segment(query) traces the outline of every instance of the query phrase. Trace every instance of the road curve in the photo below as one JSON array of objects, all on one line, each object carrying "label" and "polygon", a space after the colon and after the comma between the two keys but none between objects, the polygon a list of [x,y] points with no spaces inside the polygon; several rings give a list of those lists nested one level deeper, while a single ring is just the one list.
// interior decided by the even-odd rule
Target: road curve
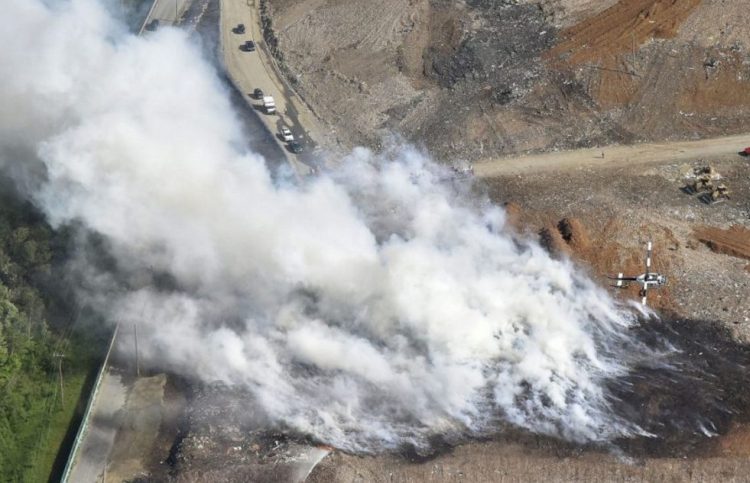
[{"label": "road curve", "polygon": [[[225,69],[231,81],[244,96],[246,102],[259,112],[260,117],[272,133],[278,133],[281,126],[286,126],[290,128],[296,139],[301,140],[308,152],[298,156],[286,151],[286,155],[298,176],[309,174],[311,168],[302,161],[310,155],[309,151],[316,143],[324,140],[324,134],[319,130],[317,119],[314,115],[285,82],[275,65],[274,60],[266,48],[262,34],[258,0],[220,0],[220,21],[221,57]],[[265,95],[274,96],[278,115],[267,115],[260,110],[261,101],[253,99],[248,95],[256,88],[262,89]],[[258,48],[253,52],[240,51],[239,46],[247,40],[253,40]],[[245,24],[246,32],[239,35],[232,30],[239,24]]]},{"label": "road curve", "polygon": [[615,145],[602,147],[544,153],[494,159],[478,162],[474,166],[475,177],[489,178],[500,176],[571,170],[581,168],[614,168],[624,166],[685,162],[702,158],[709,159],[735,155],[750,144],[750,134],[738,135],[692,141],[683,141],[656,143],[647,143],[631,145]]}]

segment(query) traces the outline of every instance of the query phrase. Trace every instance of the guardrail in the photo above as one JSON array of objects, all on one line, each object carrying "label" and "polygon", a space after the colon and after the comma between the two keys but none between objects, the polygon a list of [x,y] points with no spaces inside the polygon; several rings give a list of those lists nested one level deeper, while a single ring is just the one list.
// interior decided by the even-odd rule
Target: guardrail
[{"label": "guardrail", "polygon": [[142,34],[153,14],[155,7],[157,6],[158,0],[154,0],[144,21],[140,29],[139,30],[138,35],[142,35]]},{"label": "guardrail", "polygon": [[152,22],[156,21],[165,22],[170,25],[175,26],[179,24],[181,19],[192,4],[193,0],[154,0],[144,21],[137,35],[142,35]]},{"label": "guardrail", "polygon": [[119,330],[119,322],[115,327],[106,355],[97,375],[94,387],[91,393],[80,425],[65,467],[61,479],[61,483],[68,483],[69,477],[78,453],[82,441],[88,426],[91,411],[99,391],[104,375],[107,371],[109,359]]}]

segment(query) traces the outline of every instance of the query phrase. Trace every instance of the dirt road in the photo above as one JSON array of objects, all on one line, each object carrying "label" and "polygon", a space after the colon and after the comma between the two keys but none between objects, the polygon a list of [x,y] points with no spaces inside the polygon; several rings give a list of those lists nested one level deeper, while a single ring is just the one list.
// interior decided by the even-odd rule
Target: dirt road
[{"label": "dirt road", "polygon": [[617,145],[593,148],[526,155],[519,157],[508,157],[478,162],[474,167],[476,176],[485,178],[510,175],[605,167],[616,167],[632,165],[665,164],[702,159],[710,160],[714,158],[736,155],[741,150],[750,145],[750,134],[739,135],[693,141],[684,141],[660,143],[648,143],[632,145]]}]

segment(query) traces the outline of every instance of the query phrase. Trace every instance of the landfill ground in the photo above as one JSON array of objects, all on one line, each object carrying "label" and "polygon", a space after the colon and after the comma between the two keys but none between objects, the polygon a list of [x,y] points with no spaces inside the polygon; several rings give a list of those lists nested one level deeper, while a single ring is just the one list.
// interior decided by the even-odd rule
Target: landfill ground
[{"label": "landfill ground", "polygon": [[[377,455],[355,455],[317,446],[321,443],[269,425],[252,403],[252,395],[238,389],[178,382],[174,394],[187,400],[178,437],[162,448],[146,473],[178,481],[290,481],[311,468],[315,456],[325,455],[306,478],[312,482],[381,481],[385,482],[458,481],[746,481],[750,463],[750,371],[746,370],[750,359],[750,261],[747,257],[747,229],[750,212],[750,161],[734,153],[710,159],[679,160],[675,162],[607,166],[585,165],[573,170],[514,173],[458,181],[472,184],[478,200],[485,198],[506,206],[509,227],[520,236],[538,239],[556,256],[567,257],[606,287],[617,272],[638,273],[643,269],[644,243],[651,239],[654,244],[654,269],[669,276],[668,286],[650,293],[649,304],[663,317],[633,334],[645,339],[661,331],[685,347],[683,366],[691,369],[690,381],[671,374],[641,373],[637,391],[628,394],[627,404],[636,405],[643,424],[655,431],[667,427],[658,439],[645,438],[617,442],[610,446],[580,446],[522,432],[502,431],[485,441],[465,441],[456,446],[436,447],[434,453],[417,454],[407,448],[400,452]],[[710,165],[717,180],[731,188],[730,198],[713,204],[686,188],[699,170]],[[704,417],[717,425],[709,436],[692,424]],[[637,288],[623,290],[609,289],[614,296],[638,301]]]},{"label": "landfill ground", "polygon": [[[290,85],[312,111],[319,129],[329,133],[328,148],[344,150],[361,143],[377,150],[392,133],[425,147],[438,161],[471,160],[477,173],[520,155],[569,149],[651,142],[690,140],[744,133],[750,113],[750,11],[742,3],[717,0],[550,0],[505,2],[497,0],[258,0],[263,9],[265,35],[276,40],[270,48]],[[642,273],[645,242],[654,242],[654,268],[670,277],[667,287],[649,293],[649,305],[660,312],[665,324],[652,330],[667,330],[690,346],[685,357],[707,362],[708,384],[690,391],[656,377],[638,391],[638,400],[657,427],[662,417],[688,418],[714,396],[731,401],[731,417],[722,416],[717,435],[674,429],[662,438],[602,447],[582,447],[545,437],[509,431],[483,441],[468,441],[421,456],[409,451],[377,455],[350,455],[269,426],[253,407],[252,396],[238,389],[201,385],[173,376],[142,386],[154,390],[153,403],[179,410],[163,423],[148,452],[139,446],[137,463],[117,465],[118,475],[176,481],[437,482],[586,481],[747,481],[750,474],[750,416],[747,399],[750,325],[750,160],[735,153],[644,162],[586,163],[548,170],[516,172],[499,168],[472,181],[476,195],[507,207],[508,222],[519,235],[538,239],[556,256],[568,258],[606,287],[617,272]],[[731,193],[716,204],[688,188],[696,170],[710,165]],[[610,293],[623,299],[639,300],[636,287]],[[145,435],[124,437],[132,449]]]},{"label": "landfill ground", "polygon": [[[362,143],[377,150],[391,133],[422,146],[439,161],[471,160],[478,174],[522,154],[639,143],[703,139],[746,132],[750,105],[750,12],[741,2],[636,0],[554,0],[507,2],[490,1],[390,0],[337,2],[322,0],[267,0],[268,13],[277,42],[276,52],[295,88],[344,147]],[[607,275],[642,272],[645,242],[654,241],[654,267],[670,277],[666,288],[650,293],[649,302],[663,316],[695,320],[699,327],[714,327],[738,343],[750,343],[750,262],[746,258],[750,220],[750,160],[736,155],[746,145],[727,144],[725,153],[675,159],[639,156],[606,166],[586,162],[541,172],[495,172],[474,183],[478,194],[508,207],[508,216],[518,232],[536,238],[549,233],[551,250],[571,259],[605,286],[612,284]],[[707,439],[691,449],[677,445],[671,454],[652,448],[633,455],[614,448],[579,448],[542,437],[510,435],[493,441],[467,443],[424,460],[402,455],[361,456],[335,453],[316,466],[308,481],[747,481],[750,461],[750,430],[743,415],[726,427],[723,435]],[[730,198],[715,204],[705,203],[705,194],[687,190],[696,169],[711,165],[731,191]],[[697,334],[697,342],[716,352],[710,331]],[[637,301],[637,287],[611,293]],[[744,383],[734,380],[728,390],[743,391]],[[746,351],[737,358],[750,364]]]},{"label": "landfill ground", "polygon": [[[737,356],[739,379],[730,380],[722,390],[712,389],[707,392],[745,393],[747,386],[750,358],[746,343],[750,342],[750,266],[747,249],[750,238],[750,161],[735,155],[717,159],[700,159],[674,164],[639,165],[609,168],[583,167],[575,170],[494,177],[476,182],[476,192],[508,207],[508,221],[524,236],[541,239],[556,255],[569,257],[604,286],[612,285],[607,275],[642,272],[645,241],[654,241],[654,268],[670,277],[667,287],[649,294],[649,304],[659,311],[666,322],[676,317],[697,321],[688,328],[681,322],[685,334],[693,334],[697,346],[690,359],[697,365],[709,354],[727,359],[715,344],[715,329],[743,348]],[[493,482],[530,481],[747,481],[750,467],[750,417],[746,405],[717,437],[696,436],[695,446],[680,444],[670,437],[632,451],[616,446],[608,448],[581,448],[547,438],[528,435],[503,435],[492,441],[466,443],[423,461],[407,455],[361,456],[336,453],[321,462],[308,481],[318,482],[379,481],[385,482],[458,481]],[[711,164],[725,183],[733,188],[731,199],[715,204],[704,203],[699,194],[684,190],[695,169]],[[689,410],[691,399],[700,398],[701,390],[695,387],[691,394],[676,395],[672,415]],[[651,383],[661,385],[645,398],[663,408],[667,384],[654,377]],[[613,296],[638,300],[638,290],[634,287],[624,290],[610,289]],[[690,439],[689,431],[677,432]]]},{"label": "landfill ground", "polygon": [[[676,163],[606,167],[582,167],[570,170],[505,175],[482,180],[478,187],[497,203],[510,205],[509,217],[520,231],[536,238],[542,232],[559,240],[552,248],[569,256],[605,287],[613,282],[606,277],[619,273],[636,274],[644,272],[645,243],[652,240],[654,269],[669,276],[667,287],[652,291],[648,298],[650,307],[694,319],[715,320],[723,324],[739,341],[750,342],[750,267],[747,249],[750,238],[747,228],[750,224],[750,161],[735,154],[719,158],[682,161]],[[694,193],[689,188],[695,169],[713,166],[718,181],[731,189],[730,198],[714,203],[707,202],[705,192]],[[573,220],[570,241],[561,244],[563,220]],[[617,296],[638,299],[637,287],[624,291],[611,290]]]},{"label": "landfill ground", "polygon": [[701,0],[461,0],[263,0],[277,58],[295,89],[343,147],[362,144],[377,148],[393,133],[427,148],[436,158],[448,162],[457,158],[475,161],[516,153],[625,143],[711,137],[744,132],[750,108],[750,11],[742,1]]}]

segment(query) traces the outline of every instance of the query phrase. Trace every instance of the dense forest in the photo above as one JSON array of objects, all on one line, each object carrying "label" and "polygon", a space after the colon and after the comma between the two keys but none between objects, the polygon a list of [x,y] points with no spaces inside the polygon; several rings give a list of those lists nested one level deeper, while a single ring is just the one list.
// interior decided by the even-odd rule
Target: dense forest
[{"label": "dense forest", "polygon": [[[0,481],[58,481],[80,421],[95,376],[110,337],[111,327],[98,316],[75,304],[74,283],[66,278],[65,263],[72,249],[73,228],[53,230],[34,206],[21,198],[7,179],[0,177]],[[112,4],[113,10],[131,29],[137,31],[151,4],[152,0],[123,0]]]},{"label": "dense forest", "polygon": [[53,230],[30,203],[22,201],[7,182],[0,182],[0,481],[44,481],[54,477],[64,462],[70,439],[74,435],[92,375],[97,369],[102,345],[106,344],[106,330],[92,330],[88,324],[81,323],[81,311],[74,304],[71,290],[64,282],[64,265],[69,249],[69,230]]}]

